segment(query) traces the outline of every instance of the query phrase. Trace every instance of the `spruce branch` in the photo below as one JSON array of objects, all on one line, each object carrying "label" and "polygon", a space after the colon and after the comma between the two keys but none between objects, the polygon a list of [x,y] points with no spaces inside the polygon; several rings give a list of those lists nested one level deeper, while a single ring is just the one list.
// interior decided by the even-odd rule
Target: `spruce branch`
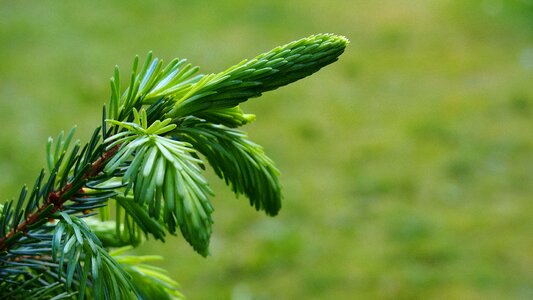
[{"label": "spruce branch", "polygon": [[47,175],[43,169],[30,190],[24,185],[17,201],[6,201],[0,208],[0,296],[16,299],[23,297],[62,299],[66,298],[125,299],[135,298],[154,299],[178,299],[183,297],[177,290],[177,284],[161,269],[145,264],[154,258],[125,255],[125,251],[151,237],[165,242],[166,233],[176,235],[178,230],[195,251],[204,256],[209,254],[213,207],[208,199],[214,194],[203,174],[207,162],[236,194],[246,196],[253,207],[273,216],[280,211],[282,195],[278,169],[260,146],[249,140],[246,133],[238,128],[253,121],[255,116],[244,112],[238,104],[269,91],[306,77],[338,59],[349,42],[346,38],[330,34],[319,34],[281,46],[215,74],[197,74],[199,68],[188,63],[183,59],[175,59],[163,68],[163,61],[149,54],[141,68],[135,57],[128,85],[122,88],[118,66],[110,80],[111,94],[109,105],[103,108],[102,123],[83,147],[79,140],[74,140],[75,128],[59,134],[55,141],[50,137],[46,149]]}]

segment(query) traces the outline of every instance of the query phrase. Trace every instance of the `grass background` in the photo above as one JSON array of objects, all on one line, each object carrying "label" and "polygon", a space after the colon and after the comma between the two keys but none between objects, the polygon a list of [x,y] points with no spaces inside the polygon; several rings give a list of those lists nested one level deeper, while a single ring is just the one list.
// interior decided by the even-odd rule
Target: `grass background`
[{"label": "grass background", "polygon": [[194,253],[181,237],[145,244],[138,252],[162,254],[166,259],[160,264],[168,269],[190,299],[527,299],[533,298],[533,2],[524,0],[336,1],[124,1],[0,1],[0,199],[14,198],[23,183],[31,183],[43,165],[46,138],[78,124],[78,136],[85,140],[100,120],[101,105],[109,99],[108,80],[116,63],[127,74],[133,57],[151,50],[165,60],[184,56],[207,72],[215,72],[286,42],[315,33],[331,32],[347,36],[352,42],[339,61],[307,79],[246,103],[242,108],[257,115],[259,120],[245,128],[255,142],[261,143],[283,173],[285,203],[280,215],[272,219],[252,210],[244,199],[237,199],[210,173],[209,177],[217,196],[213,199],[215,224],[210,258],[204,259]]}]

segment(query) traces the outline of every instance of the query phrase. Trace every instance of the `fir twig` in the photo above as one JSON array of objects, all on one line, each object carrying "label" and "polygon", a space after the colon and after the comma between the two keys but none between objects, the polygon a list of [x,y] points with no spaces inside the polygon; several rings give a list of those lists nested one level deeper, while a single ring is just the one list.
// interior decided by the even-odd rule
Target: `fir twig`
[{"label": "fir twig", "polygon": [[253,121],[256,116],[244,113],[238,105],[247,100],[305,77],[338,59],[348,42],[344,37],[328,34],[319,34],[281,46],[216,74],[196,74],[199,69],[178,58],[163,68],[163,62],[150,53],[140,69],[139,59],[135,58],[128,86],[122,90],[118,66],[111,80],[111,96],[109,106],[103,109],[102,124],[82,148],[80,141],[73,141],[74,129],[48,141],[46,153],[49,175],[42,171],[31,189],[23,187],[17,201],[9,201],[0,206],[0,296],[11,298],[60,299],[73,297],[103,299],[127,299],[131,298],[168,299],[182,298],[175,283],[160,269],[142,263],[153,258],[122,255],[124,250],[112,251],[112,247],[134,247],[150,236],[163,241],[167,233],[176,234],[178,229],[195,251],[204,256],[209,254],[213,207],[208,199],[214,194],[203,174],[206,162],[198,155],[203,155],[219,177],[223,178],[235,193],[245,195],[252,206],[273,216],[280,210],[282,196],[278,170],[260,146],[248,139],[246,133],[237,128]]}]

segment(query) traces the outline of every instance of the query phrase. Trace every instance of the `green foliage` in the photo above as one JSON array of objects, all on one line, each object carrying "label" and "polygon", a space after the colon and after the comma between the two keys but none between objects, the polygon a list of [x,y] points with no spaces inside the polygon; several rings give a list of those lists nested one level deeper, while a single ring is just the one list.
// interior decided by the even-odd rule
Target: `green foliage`
[{"label": "green foliage", "polygon": [[[59,269],[66,269],[66,287],[71,288],[75,273],[79,281],[79,297],[83,299],[87,285],[88,278],[90,273],[92,280],[94,298],[101,299],[107,298],[118,299],[126,299],[131,297],[134,290],[135,290],[128,276],[119,264],[107,253],[96,236],[86,224],[80,219],[61,212],[60,214],[62,218],[56,225],[52,241],[52,261],[59,261]],[[61,280],[62,273],[60,271],[58,280]]]},{"label": "green foliage", "polygon": [[140,256],[124,255],[123,253],[131,249],[131,247],[124,247],[110,251],[110,254],[123,268],[131,277],[132,282],[137,288],[138,295],[143,299],[180,299],[184,296],[177,290],[178,284],[168,276],[166,270],[150,265],[144,263],[146,262],[162,260],[162,257],[153,255],[147,256]]},{"label": "green foliage", "polygon": [[250,204],[258,210],[263,210],[270,215],[276,215],[281,207],[281,192],[278,180],[279,171],[275,167],[272,160],[266,156],[261,147],[247,139],[246,134],[239,130],[228,128],[223,125],[213,124],[200,119],[191,119],[181,128],[176,130],[177,137],[190,143],[196,149],[206,157],[217,175],[225,180],[226,184],[230,185],[232,189],[237,195],[242,194],[246,195],[250,201]]},{"label": "green foliage", "polygon": [[129,84],[121,94],[120,75],[117,67],[111,82],[112,91],[109,108],[103,110],[102,125],[95,130],[89,142],[82,147],[80,141],[73,142],[74,128],[66,135],[62,132],[55,141],[50,138],[47,147],[48,179],[42,170],[30,194],[24,186],[18,200],[6,202],[0,210],[0,292],[13,298],[20,295],[66,297],[105,299],[171,299],[182,298],[175,283],[160,269],[143,263],[155,258],[123,255],[124,249],[113,252],[112,248],[137,245],[150,236],[163,241],[167,233],[176,234],[178,226],[184,239],[201,255],[208,256],[213,208],[209,200],[213,193],[202,173],[206,164],[198,154],[203,154],[218,176],[224,179],[236,194],[246,196],[253,207],[275,216],[281,207],[281,188],[278,178],[279,172],[260,146],[250,141],[244,132],[236,128],[253,121],[254,116],[244,113],[237,104],[307,76],[338,59],[348,42],[344,37],[327,34],[320,34],[296,41],[239,64],[219,74],[194,75],[199,69],[178,58],[163,68],[162,61],[149,55],[138,73],[138,57],[134,61]]},{"label": "green foliage", "polygon": [[260,96],[264,92],[269,91],[303,78],[317,71],[324,66],[334,62],[343,51],[347,40],[343,37],[328,35],[316,35],[290,43],[284,46],[278,47],[251,60],[245,60],[234,66],[220,73],[207,75],[203,77],[197,82],[183,89],[169,93],[176,101],[175,107],[167,114],[174,118],[191,115],[200,115],[225,108],[230,109],[251,98]]},{"label": "green foliage", "polygon": [[185,238],[196,250],[204,256],[208,254],[208,245],[212,223],[211,214],[213,210],[207,196],[213,194],[206,180],[201,174],[201,169],[196,165],[202,162],[193,156],[194,150],[190,144],[162,136],[176,128],[176,124],[170,124],[171,119],[157,120],[148,127],[146,111],[141,109],[140,115],[134,108],[134,122],[123,122],[109,121],[127,130],[109,138],[104,142],[109,143],[108,149],[120,144],[121,148],[105,168],[105,173],[113,173],[129,159],[133,156],[126,171],[122,176],[122,182],[127,184],[125,194],[133,187],[134,198],[129,200],[142,207],[147,207],[150,217],[157,220],[161,220],[161,214],[169,232],[175,234],[177,221]]}]

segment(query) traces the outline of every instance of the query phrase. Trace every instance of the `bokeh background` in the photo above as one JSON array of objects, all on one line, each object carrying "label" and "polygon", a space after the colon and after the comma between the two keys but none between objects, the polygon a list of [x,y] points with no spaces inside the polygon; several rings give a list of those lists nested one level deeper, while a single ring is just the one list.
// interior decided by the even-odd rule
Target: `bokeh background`
[{"label": "bokeh background", "polygon": [[116,63],[126,75],[134,56],[151,50],[165,60],[184,56],[207,72],[216,72],[274,47],[314,33],[329,32],[347,36],[352,42],[339,61],[309,78],[245,103],[242,108],[258,116],[257,121],[246,128],[252,139],[263,146],[283,173],[284,205],[280,215],[272,219],[251,209],[244,198],[236,199],[216,176],[208,175],[217,194],[213,200],[215,224],[210,256],[206,260],[194,253],[181,237],[170,238],[166,244],[155,242],[145,244],[138,252],[164,255],[162,264],[181,285],[183,293],[193,299],[533,299],[533,0],[439,0],[417,1],[398,0],[272,1],[13,1],[1,0],[0,13],[0,199],[14,198],[23,183],[32,183],[43,165],[46,138],[77,124],[79,137],[85,141],[100,120],[101,105],[109,100],[108,80]]}]

